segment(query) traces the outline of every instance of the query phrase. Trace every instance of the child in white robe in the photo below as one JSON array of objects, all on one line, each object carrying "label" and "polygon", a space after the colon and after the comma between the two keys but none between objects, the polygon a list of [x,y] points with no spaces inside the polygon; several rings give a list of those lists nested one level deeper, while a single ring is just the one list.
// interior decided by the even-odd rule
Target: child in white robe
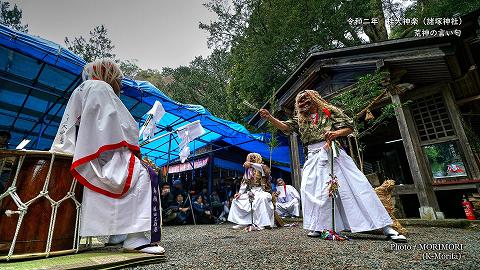
[{"label": "child in white robe", "polygon": [[[262,159],[260,155],[256,153],[251,153],[247,155],[247,160],[244,164],[246,171],[240,187],[239,192],[234,195],[228,218],[229,221],[238,225],[233,226],[234,229],[242,229],[248,225],[254,225],[258,229],[264,229],[265,226],[274,227],[274,209],[272,201],[271,188],[269,178],[270,170],[267,166],[262,164]],[[253,224],[252,223],[252,214],[253,216]]]}]

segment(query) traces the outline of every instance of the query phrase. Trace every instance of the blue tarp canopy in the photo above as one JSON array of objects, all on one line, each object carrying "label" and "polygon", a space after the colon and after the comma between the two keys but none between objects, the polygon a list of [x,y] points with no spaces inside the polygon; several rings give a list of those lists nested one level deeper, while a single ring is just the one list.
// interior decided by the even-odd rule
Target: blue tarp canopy
[{"label": "blue tarp canopy", "polygon": [[214,163],[215,167],[225,169],[232,170],[240,172],[243,172],[244,170],[242,164],[219,158],[215,158],[214,161]]},{"label": "blue tarp canopy", "polygon": [[[86,62],[81,58],[60,45],[44,39],[16,31],[0,25],[0,130],[8,130],[12,135],[10,148],[16,147],[24,138],[32,140],[26,149],[49,149],[56,133],[67,102],[72,92],[81,82],[81,71]],[[269,148],[264,142],[266,137],[262,134],[252,134],[242,125],[215,117],[202,106],[198,105],[182,104],[171,99],[158,89],[148,82],[123,79],[122,84],[123,93],[120,98],[136,120],[141,123],[146,119],[145,113],[151,108],[155,100],[159,100],[167,112],[158,125],[160,131],[157,135],[169,132],[194,121],[199,120],[206,131],[204,135],[189,144],[193,154],[197,149],[215,141],[222,140],[231,145],[235,145],[249,152],[259,152],[264,158],[269,158]],[[179,151],[178,146],[180,142],[177,136],[173,134],[170,141],[169,136],[143,147],[142,152],[153,159],[158,166],[165,165],[169,160],[177,160]],[[289,163],[288,147],[280,146],[273,152],[273,160],[282,163]]]},{"label": "blue tarp canopy", "polygon": [[29,148],[40,149],[49,148],[58,128],[58,125],[71,92],[79,84],[81,79],[79,75],[85,63],[82,59],[59,45],[41,38],[18,32],[0,25],[0,129],[10,131],[12,138],[10,142],[14,148],[23,138],[28,138],[33,141],[29,144]]},{"label": "blue tarp canopy", "polygon": [[[156,100],[160,101],[166,112],[158,124],[159,131],[155,136],[162,136],[183,126],[193,122],[199,120],[206,133],[189,144],[192,154],[199,148],[203,147],[212,142],[222,140],[231,145],[236,146],[250,152],[258,152],[267,159],[269,156],[269,148],[265,141],[267,137],[262,134],[252,134],[243,126],[237,123],[218,118],[214,116],[201,105],[182,104],[171,99],[149,82],[126,79],[123,82],[122,93],[133,101],[123,100],[127,104],[131,102],[139,105],[130,111],[134,113],[139,110],[147,111],[153,105]],[[160,139],[146,145],[142,149],[142,153],[150,157],[159,166],[167,164],[169,160],[172,161],[178,159],[180,140],[174,131],[171,136],[164,136]],[[272,159],[278,162],[285,163],[289,163],[288,146],[281,146],[276,148],[273,154]],[[147,117],[145,114],[139,122],[143,123]]]}]

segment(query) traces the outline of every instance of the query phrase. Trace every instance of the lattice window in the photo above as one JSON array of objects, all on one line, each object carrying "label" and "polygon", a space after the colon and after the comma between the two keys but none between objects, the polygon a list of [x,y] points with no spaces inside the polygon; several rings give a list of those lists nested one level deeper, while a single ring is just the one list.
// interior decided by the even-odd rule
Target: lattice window
[{"label": "lattice window", "polygon": [[415,100],[411,106],[412,115],[419,133],[420,139],[422,142],[434,140],[455,135],[454,129],[448,114],[443,98],[440,94],[436,94]]}]

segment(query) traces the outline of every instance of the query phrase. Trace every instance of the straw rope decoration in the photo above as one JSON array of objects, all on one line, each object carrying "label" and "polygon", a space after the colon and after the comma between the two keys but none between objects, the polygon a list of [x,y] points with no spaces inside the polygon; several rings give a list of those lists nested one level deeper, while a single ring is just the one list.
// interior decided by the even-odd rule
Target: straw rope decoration
[{"label": "straw rope decoration", "polygon": [[249,108],[256,111],[259,111],[260,109],[250,103],[246,100],[242,100],[244,101],[242,103]]}]

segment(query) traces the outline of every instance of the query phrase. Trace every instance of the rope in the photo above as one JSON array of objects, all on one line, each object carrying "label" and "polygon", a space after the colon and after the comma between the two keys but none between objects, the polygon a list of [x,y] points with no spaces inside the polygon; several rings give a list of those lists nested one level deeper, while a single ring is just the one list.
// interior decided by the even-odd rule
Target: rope
[{"label": "rope", "polygon": [[17,225],[13,240],[12,239],[12,244],[10,248],[9,252],[7,256],[7,260],[8,262],[13,254],[15,246],[16,240],[18,236],[21,225],[23,221],[23,219],[27,211],[25,210],[22,211],[19,212],[21,212],[19,216],[19,218],[17,222]]},{"label": "rope", "polygon": [[50,254],[52,238],[53,238],[53,233],[55,226],[56,217],[58,206],[58,204],[56,203],[51,203],[52,207],[51,220],[50,218],[49,231],[47,240],[47,244],[45,252],[46,252],[46,256],[47,258]]},{"label": "rope", "polygon": [[18,208],[18,211],[7,209],[4,214],[10,217],[15,214],[19,215],[16,229],[9,252],[7,256],[7,262],[13,255],[19,232],[24,218],[27,213],[28,207],[36,201],[43,197],[45,197],[50,203],[52,208],[45,252],[47,258],[50,255],[58,210],[58,209],[63,202],[70,199],[75,203],[76,209],[75,231],[74,232],[73,248],[77,253],[79,249],[79,237],[80,217],[81,203],[75,198],[75,191],[77,183],[77,179],[73,179],[70,189],[64,197],[57,201],[53,200],[49,195],[48,189],[50,181],[53,166],[55,159],[55,154],[52,153],[48,172],[42,189],[37,196],[24,203],[22,201],[16,192],[17,188],[16,185],[19,173],[24,161],[26,154],[20,156],[14,179],[11,186],[2,194],[0,196],[0,201],[9,195]]}]

